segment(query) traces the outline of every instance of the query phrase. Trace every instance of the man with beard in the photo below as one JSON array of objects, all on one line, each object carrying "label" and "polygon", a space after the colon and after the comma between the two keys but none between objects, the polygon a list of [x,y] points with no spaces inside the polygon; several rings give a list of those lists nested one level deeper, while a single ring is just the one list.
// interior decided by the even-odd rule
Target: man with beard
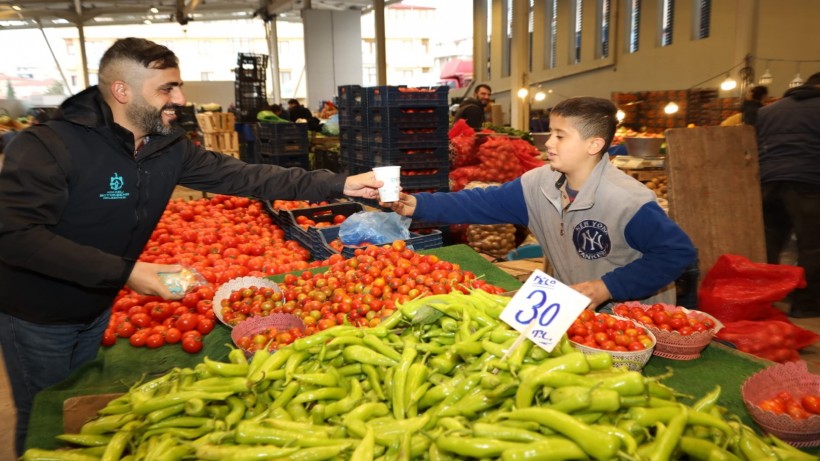
[{"label": "man with beard", "polygon": [[173,126],[177,108],[185,104],[177,57],[168,48],[143,39],[129,38],[117,40],[101,59],[98,84],[66,100],[53,120],[23,131],[8,146],[4,168],[0,173],[0,339],[17,411],[16,450],[21,454],[34,394],[66,378],[74,369],[95,358],[111,313],[109,307],[123,285],[140,294],[174,298],[157,274],[180,271],[182,266],[153,264],[137,261],[177,184],[208,192],[273,199],[299,199],[317,201],[344,195],[374,198],[381,183],[369,173],[349,177],[328,172],[264,165],[250,165],[223,154],[204,150],[190,142],[181,128]]},{"label": "man with beard", "polygon": [[482,130],[482,125],[485,121],[485,109],[491,100],[492,90],[490,86],[486,84],[478,84],[474,91],[474,97],[464,99],[459,106],[454,115],[454,122],[460,119],[465,119],[467,124],[476,130]]}]

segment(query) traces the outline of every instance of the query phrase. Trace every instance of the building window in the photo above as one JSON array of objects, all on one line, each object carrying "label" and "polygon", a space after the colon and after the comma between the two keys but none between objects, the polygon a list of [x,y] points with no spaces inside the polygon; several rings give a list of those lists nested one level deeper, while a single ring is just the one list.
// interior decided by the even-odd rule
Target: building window
[{"label": "building window", "polygon": [[673,38],[674,9],[675,1],[673,0],[661,0],[661,6],[660,11],[661,15],[660,20],[661,31],[660,44],[662,47],[667,46],[672,44]]},{"label": "building window", "polygon": [[628,18],[629,22],[629,36],[628,49],[630,53],[637,52],[639,48],[640,28],[640,10],[641,0],[630,0],[630,9]]},{"label": "building window", "polygon": [[287,55],[290,53],[290,42],[288,41],[279,41],[278,46],[278,51],[280,56]]},{"label": "building window", "polygon": [[702,39],[710,37],[711,0],[695,0],[694,3],[694,39]]},{"label": "building window", "polygon": [[574,33],[572,42],[574,46],[571,58],[571,62],[578,64],[581,59],[582,26],[583,16],[582,18],[583,0],[575,0],[573,19],[574,26],[573,29]]},{"label": "building window", "polygon": [[369,86],[373,86],[377,84],[377,72],[375,67],[366,67],[364,70],[365,74],[364,76],[365,84]]},{"label": "building window", "polygon": [[600,26],[600,38],[598,42],[600,47],[597,51],[598,58],[607,58],[609,55],[610,29],[610,0],[597,0],[599,1],[597,10],[600,16],[597,22]]},{"label": "building window", "polygon": [[211,81],[211,80],[213,76],[213,72],[201,72],[200,82],[201,81]]},{"label": "building window", "polygon": [[285,86],[289,85],[292,80],[292,72],[288,70],[289,71],[280,71],[280,85],[284,87]]}]

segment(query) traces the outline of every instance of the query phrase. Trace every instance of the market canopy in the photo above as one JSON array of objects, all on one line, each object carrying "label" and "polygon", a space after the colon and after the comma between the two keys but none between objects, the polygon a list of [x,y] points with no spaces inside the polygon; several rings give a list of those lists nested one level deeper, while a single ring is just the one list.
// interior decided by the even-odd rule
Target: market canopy
[{"label": "market canopy", "polygon": [[[0,5],[0,30],[105,25],[116,25],[173,22],[183,25],[190,21],[208,21],[238,19],[247,19],[255,17],[266,19],[275,15],[281,19],[299,20],[302,9],[355,10],[369,10],[372,6],[372,0],[177,0],[13,0]],[[399,2],[390,0],[383,2],[387,5]]]}]

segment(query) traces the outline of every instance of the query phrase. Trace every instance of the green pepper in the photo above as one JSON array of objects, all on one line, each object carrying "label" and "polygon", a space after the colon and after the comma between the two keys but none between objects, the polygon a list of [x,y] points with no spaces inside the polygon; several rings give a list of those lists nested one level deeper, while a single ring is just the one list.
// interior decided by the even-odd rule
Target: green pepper
[{"label": "green pepper", "polygon": [[133,431],[140,423],[137,421],[130,421],[120,428],[112,437],[99,461],[116,461],[120,460],[127,445],[132,439],[134,435]]},{"label": "green pepper", "polygon": [[401,360],[401,354],[392,347],[386,344],[378,337],[374,335],[365,334],[363,341],[364,344],[372,349],[377,352],[392,359],[397,362]]},{"label": "green pepper", "polygon": [[504,451],[501,457],[502,461],[553,461],[576,460],[588,459],[588,455],[574,442],[563,438],[551,437],[544,440],[533,442],[519,448],[511,448]]},{"label": "green pepper", "polygon": [[693,459],[697,460],[720,461],[740,461],[740,458],[709,441],[686,436],[682,436],[678,442],[678,446],[682,452],[688,455]]},{"label": "green pepper", "polygon": [[26,450],[20,460],[23,461],[99,461],[100,457],[70,451],[60,450],[45,450],[33,448]]},{"label": "green pepper", "polygon": [[248,363],[227,363],[215,361],[206,356],[203,360],[207,368],[212,374],[224,377],[246,377],[248,373],[249,367]]},{"label": "green pepper", "polygon": [[369,348],[362,346],[352,345],[344,348],[342,355],[347,361],[380,366],[393,367],[397,365],[397,361],[394,360]]},{"label": "green pepper", "polygon": [[477,438],[450,436],[440,436],[435,440],[435,444],[441,450],[472,458],[487,458],[500,456],[505,450],[512,449],[520,449],[528,446],[524,444],[488,438]]},{"label": "green pepper", "polygon": [[615,435],[603,434],[580,422],[575,417],[547,408],[525,408],[512,411],[507,415],[509,419],[529,421],[534,421],[569,438],[580,446],[582,450],[597,460],[608,460],[615,456],[620,445],[620,441]]},{"label": "green pepper", "polygon": [[692,410],[708,413],[715,406],[718,399],[721,393],[721,387],[718,385],[709,393],[705,395],[691,406]]},{"label": "green pepper", "polygon": [[80,434],[94,434],[98,435],[117,431],[119,429],[128,423],[136,419],[136,415],[132,413],[127,413],[129,414],[103,416],[86,423],[81,427]]},{"label": "green pepper", "polygon": [[323,419],[328,419],[341,414],[345,414],[352,410],[359,403],[363,397],[363,391],[361,385],[357,379],[350,378],[351,390],[349,394],[340,400],[327,404],[323,413]]},{"label": "green pepper", "polygon": [[686,406],[681,406],[677,409],[678,413],[669,422],[667,428],[661,435],[656,438],[654,450],[648,461],[668,461],[682,436],[688,420],[688,410]]},{"label": "green pepper", "polygon": [[333,387],[338,385],[337,378],[333,374],[325,373],[295,373],[292,378],[303,384],[307,384],[325,387]]},{"label": "green pepper", "polygon": [[110,442],[111,436],[107,435],[93,434],[60,434],[55,438],[76,445],[87,447],[105,446]]},{"label": "green pepper", "polygon": [[393,385],[391,388],[391,401],[394,417],[397,419],[404,419],[407,407],[407,398],[409,394],[407,387],[408,372],[416,357],[417,353],[415,347],[416,341],[412,337],[405,339],[403,351],[394,372],[393,379]]},{"label": "green pepper", "polygon": [[264,445],[248,447],[240,446],[229,446],[203,445],[197,448],[196,455],[197,459],[209,461],[223,461],[231,459],[239,461],[248,460],[285,458],[288,457],[300,449],[292,447],[287,448],[271,445]]},{"label": "green pepper", "polygon": [[304,403],[322,400],[339,400],[345,397],[346,391],[340,387],[330,387],[328,388],[323,388],[308,390],[298,394],[291,400],[290,404],[302,404]]},{"label": "green pepper", "polygon": [[500,425],[498,424],[476,423],[472,425],[473,436],[477,438],[483,438],[498,439],[506,441],[523,443],[543,441],[547,437],[539,433],[524,429]]},{"label": "green pepper", "polygon": [[366,432],[365,436],[351,455],[350,461],[372,461],[374,457],[375,447],[375,434],[372,427],[368,426]]}]

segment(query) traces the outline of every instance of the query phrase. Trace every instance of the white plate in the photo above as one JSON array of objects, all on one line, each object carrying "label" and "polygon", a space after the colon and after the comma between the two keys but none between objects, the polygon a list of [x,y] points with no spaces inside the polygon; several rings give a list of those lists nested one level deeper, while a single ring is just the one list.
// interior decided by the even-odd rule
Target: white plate
[{"label": "white plate", "polygon": [[222,311],[222,300],[229,298],[232,292],[252,286],[272,288],[277,292],[282,292],[277,283],[269,279],[258,277],[247,276],[232,279],[222,285],[216,292],[213,299],[213,309],[216,317],[224,324],[230,328],[234,327],[223,320]]}]

